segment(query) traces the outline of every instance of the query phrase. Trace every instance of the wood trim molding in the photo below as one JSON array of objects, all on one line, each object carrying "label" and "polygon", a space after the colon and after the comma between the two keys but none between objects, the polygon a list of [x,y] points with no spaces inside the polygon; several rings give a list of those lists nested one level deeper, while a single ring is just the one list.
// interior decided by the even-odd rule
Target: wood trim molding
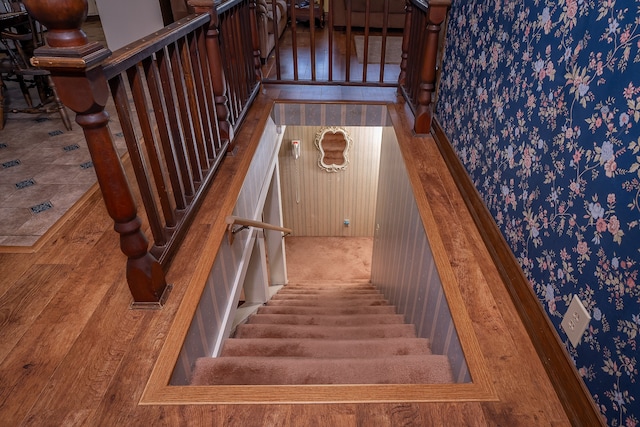
[{"label": "wood trim molding", "polygon": [[488,250],[508,290],[512,300],[552,383],[573,426],[605,426],[604,421],[588,390],[579,375],[556,331],[548,318],[515,257],[459,159],[438,121],[434,116],[431,133],[452,175]]}]

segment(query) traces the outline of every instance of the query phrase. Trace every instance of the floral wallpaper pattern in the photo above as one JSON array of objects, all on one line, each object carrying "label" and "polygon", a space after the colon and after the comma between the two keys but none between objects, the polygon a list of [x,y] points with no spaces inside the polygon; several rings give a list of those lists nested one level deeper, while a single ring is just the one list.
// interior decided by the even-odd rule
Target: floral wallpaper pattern
[{"label": "floral wallpaper pattern", "polygon": [[[610,426],[637,426],[640,418],[639,351],[640,305],[640,31],[640,0],[552,0],[504,1],[454,0],[451,8],[437,111],[439,120],[504,235],[572,357],[578,371]],[[593,318],[579,345],[574,350],[560,324],[574,294],[582,301]]]}]

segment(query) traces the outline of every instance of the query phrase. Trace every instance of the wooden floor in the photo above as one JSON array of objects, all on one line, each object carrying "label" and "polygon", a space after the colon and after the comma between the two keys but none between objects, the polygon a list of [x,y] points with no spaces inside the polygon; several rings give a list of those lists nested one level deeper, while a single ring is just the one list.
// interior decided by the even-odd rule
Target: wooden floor
[{"label": "wooden floor", "polygon": [[233,206],[220,195],[230,182],[229,172],[243,160],[243,143],[254,131],[257,120],[271,104],[271,99],[310,100],[397,101],[394,90],[382,89],[317,87],[295,87],[275,85],[264,88],[239,135],[240,147],[237,156],[227,158],[167,276],[174,287],[165,308],[159,311],[130,311],[130,297],[124,277],[124,257],[120,254],[118,237],[96,191],[35,254],[0,253],[0,425],[109,425],[137,426],[164,425],[265,426],[278,425],[319,426],[433,426],[541,426],[570,424],[512,303],[432,138],[413,138],[410,132],[411,119],[402,103],[390,106],[406,125],[400,139],[411,140],[402,150],[413,159],[409,167],[420,176],[427,200],[434,215],[476,335],[498,395],[498,401],[457,401],[430,403],[227,405],[139,405],[140,399],[191,277],[197,272],[204,243],[209,241]]}]

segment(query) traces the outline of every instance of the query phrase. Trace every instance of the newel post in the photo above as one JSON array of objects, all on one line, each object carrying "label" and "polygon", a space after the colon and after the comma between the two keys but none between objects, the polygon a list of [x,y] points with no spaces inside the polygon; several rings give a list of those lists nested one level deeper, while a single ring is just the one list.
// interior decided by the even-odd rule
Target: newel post
[{"label": "newel post", "polygon": [[216,112],[219,124],[220,137],[222,141],[227,141],[230,143],[229,148],[229,152],[233,152],[234,139],[233,128],[229,122],[230,112],[227,105],[228,101],[226,93],[226,79],[223,67],[219,36],[219,18],[214,0],[189,0],[189,5],[193,7],[196,13],[208,13],[210,16],[209,24],[206,35],[206,46],[209,66],[214,94],[214,99],[216,106]]},{"label": "newel post", "polygon": [[141,229],[141,222],[125,173],[108,127],[109,115],[104,110],[109,94],[107,81],[101,64],[112,53],[97,42],[89,42],[81,27],[87,15],[88,6],[86,0],[24,0],[25,7],[32,16],[47,27],[47,45],[36,50],[33,60],[34,65],[50,71],[62,102],[69,108],[77,113],[76,121],[83,129],[107,210],[115,224],[114,228],[120,235],[121,250],[128,258],[126,272],[128,284],[136,307],[161,307],[171,287],[166,284],[163,268],[148,251],[148,241]]},{"label": "newel post", "polygon": [[435,91],[436,70],[438,53],[439,35],[441,26],[445,19],[451,3],[451,0],[431,0],[428,5],[427,16],[426,35],[425,50],[423,54],[422,64],[420,72],[420,82],[417,100],[417,107],[414,127],[414,131],[418,134],[425,134],[430,131],[433,114],[432,97]]}]

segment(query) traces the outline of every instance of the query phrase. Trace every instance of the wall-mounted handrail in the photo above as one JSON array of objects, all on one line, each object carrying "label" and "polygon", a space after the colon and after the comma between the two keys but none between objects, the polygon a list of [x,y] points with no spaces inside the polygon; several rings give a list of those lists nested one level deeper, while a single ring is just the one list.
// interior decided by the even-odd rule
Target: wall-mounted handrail
[{"label": "wall-mounted handrail", "polygon": [[[291,229],[274,225],[269,223],[253,220],[247,219],[231,215],[226,217],[227,229],[229,242],[230,246],[233,242],[235,233],[240,231],[249,227],[259,228],[267,230],[280,231],[285,233],[283,237],[288,235],[292,233]],[[241,227],[234,228],[235,225],[239,225]]]}]

